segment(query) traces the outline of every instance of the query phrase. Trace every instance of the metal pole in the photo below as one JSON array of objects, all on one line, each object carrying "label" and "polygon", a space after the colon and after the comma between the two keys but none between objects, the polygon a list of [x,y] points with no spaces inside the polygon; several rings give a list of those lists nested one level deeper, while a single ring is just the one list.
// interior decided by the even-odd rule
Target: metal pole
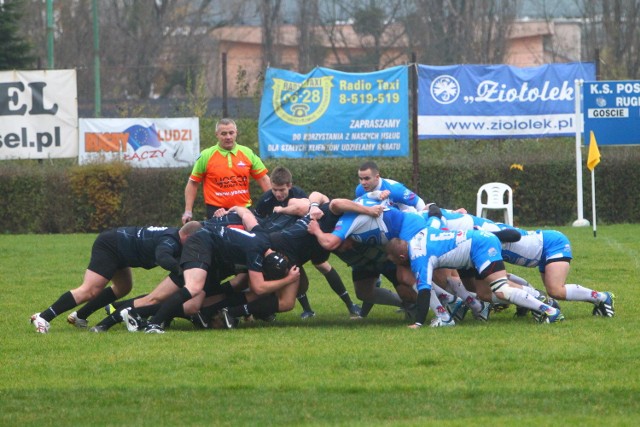
[{"label": "metal pole", "polygon": [[411,106],[412,112],[411,114],[412,118],[412,147],[413,165],[412,182],[413,190],[420,195],[419,184],[420,186],[419,167],[419,150],[418,127],[418,108],[417,71],[417,60],[416,53],[414,52],[411,59],[412,63],[410,67],[411,73],[411,80],[410,78],[411,86],[410,91],[412,98]]},{"label": "metal pole", "polygon": [[54,69],[54,33],[53,8],[53,0],[47,0],[46,6],[47,24],[47,42],[48,64],[48,69]]},{"label": "metal pole", "polygon": [[575,99],[575,110],[576,130],[575,139],[576,161],[577,196],[577,220],[571,224],[575,227],[589,226],[589,221],[584,218],[583,209],[583,186],[581,140],[581,134],[583,130],[583,124],[581,110],[581,98],[583,82],[579,80],[575,80],[575,89],[574,93]]},{"label": "metal pole", "polygon": [[101,117],[101,91],[100,68],[100,63],[99,34],[99,30],[98,9],[97,0],[92,0],[93,33],[94,43],[94,113],[95,117]]},{"label": "metal pole", "polygon": [[227,55],[225,51],[222,55],[222,86],[222,117],[228,117],[228,104],[227,81]]}]

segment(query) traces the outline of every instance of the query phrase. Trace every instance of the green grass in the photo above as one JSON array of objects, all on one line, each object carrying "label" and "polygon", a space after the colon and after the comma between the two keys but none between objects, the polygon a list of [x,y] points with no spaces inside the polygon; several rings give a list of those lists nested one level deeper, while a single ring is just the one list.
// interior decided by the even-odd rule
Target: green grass
[{"label": "green grass", "polygon": [[[95,235],[0,235],[0,355],[0,426],[49,425],[363,425],[525,425],[636,425],[640,415],[640,339],[639,278],[640,274],[640,225],[600,226],[595,240],[589,228],[558,228],[571,238],[575,257],[568,282],[617,293],[615,319],[593,318],[589,304],[576,302],[561,304],[567,320],[559,325],[536,325],[529,319],[513,318],[513,308],[496,315],[486,325],[467,319],[454,328],[409,330],[401,316],[389,307],[374,307],[368,320],[350,321],[345,307],[314,269],[308,269],[312,286],[308,294],[318,317],[307,321],[299,320],[300,308],[279,316],[274,326],[259,322],[231,331],[195,331],[187,321],[178,320],[165,335],[131,334],[118,327],[106,334],[92,334],[70,327],[62,316],[54,320],[49,335],[36,334],[27,319],[34,312],[43,310],[65,291],[80,284]],[[148,291],[164,276],[161,270],[134,271],[134,294]],[[541,287],[537,270],[512,267],[512,271]],[[338,259],[332,259],[351,291],[350,272]],[[89,318],[94,325],[102,312]]]}]

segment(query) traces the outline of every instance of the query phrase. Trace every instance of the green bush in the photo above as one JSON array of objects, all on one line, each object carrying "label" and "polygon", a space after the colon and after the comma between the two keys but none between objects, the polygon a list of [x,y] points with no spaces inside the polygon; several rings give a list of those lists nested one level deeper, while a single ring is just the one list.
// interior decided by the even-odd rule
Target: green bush
[{"label": "green bush", "polygon": [[[0,233],[63,233],[96,231],[120,225],[178,225],[184,208],[184,190],[191,168],[159,169],[139,169],[120,164],[77,166],[68,160],[46,162],[30,161],[0,161],[0,191],[4,200],[0,207]],[[575,144],[572,138],[542,140],[458,141],[421,141],[417,180],[414,186],[412,158],[376,158],[382,175],[404,183],[426,199],[448,208],[464,207],[471,213],[475,213],[477,189],[485,182],[502,181],[514,188],[515,223],[529,227],[539,225],[570,225],[577,217]],[[598,223],[640,223],[640,149],[636,147],[600,147],[602,162],[595,168]],[[357,169],[365,159],[270,159],[264,162],[270,170],[280,165],[290,168],[294,177],[294,183],[309,192],[316,190],[333,197],[352,198],[357,184]],[[258,151],[257,127],[254,120],[238,120],[240,142]],[[591,173],[583,167],[584,217],[591,219]],[[214,144],[214,119],[201,120],[201,147],[205,148]],[[199,191],[195,206],[194,218],[204,218],[203,191]],[[251,190],[255,200],[261,193],[261,189],[252,181]],[[586,149],[582,147],[582,157],[586,161]]]}]

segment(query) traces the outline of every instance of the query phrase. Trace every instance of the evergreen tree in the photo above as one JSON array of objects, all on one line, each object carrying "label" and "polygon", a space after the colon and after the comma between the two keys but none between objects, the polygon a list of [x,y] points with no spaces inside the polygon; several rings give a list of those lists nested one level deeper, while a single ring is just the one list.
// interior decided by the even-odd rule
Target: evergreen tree
[{"label": "evergreen tree", "polygon": [[20,35],[20,25],[23,12],[23,0],[0,0],[0,70],[23,69],[32,67],[33,62],[33,58],[31,54],[31,44]]}]

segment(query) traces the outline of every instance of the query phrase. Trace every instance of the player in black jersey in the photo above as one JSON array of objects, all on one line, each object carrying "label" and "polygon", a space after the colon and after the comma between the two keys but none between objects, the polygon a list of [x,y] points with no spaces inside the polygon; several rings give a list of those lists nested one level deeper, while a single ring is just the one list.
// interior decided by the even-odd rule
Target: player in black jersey
[{"label": "player in black jersey", "polygon": [[[271,242],[267,233],[261,232],[253,232],[222,226],[207,222],[204,228],[198,232],[185,244],[180,262],[184,277],[185,285],[179,292],[171,296],[163,303],[158,311],[150,320],[145,332],[150,333],[164,333],[161,325],[177,315],[182,309],[184,303],[193,299],[203,300],[205,295],[204,289],[207,282],[213,280],[219,282],[231,273],[235,266],[245,266],[249,277],[249,288],[251,293],[257,296],[275,293],[284,301],[295,300],[300,274],[296,266],[291,267],[285,258],[271,249]],[[280,311],[292,310],[294,304],[283,304],[278,307]]]},{"label": "player in black jersey", "polygon": [[[101,232],[93,244],[89,265],[85,273],[83,282],[79,287],[64,293],[47,309],[31,316],[31,321],[38,333],[47,333],[52,320],[59,315],[85,302],[90,301],[82,309],[69,316],[68,321],[78,327],[87,327],[86,317],[98,309],[129,293],[133,285],[131,268],[140,268],[149,269],[159,266],[168,271],[175,273],[179,272],[179,260],[183,243],[202,226],[196,222],[185,224],[182,228],[168,227],[121,227]],[[113,286],[104,289],[110,281]]]},{"label": "player in black jersey", "polygon": [[[321,247],[316,238],[307,231],[308,225],[312,218],[317,220],[323,230],[332,231],[341,214],[348,208],[366,214],[376,216],[380,214],[381,208],[375,207],[368,207],[346,200],[344,201],[344,205],[331,207],[327,200],[322,203],[310,202],[316,193],[312,193],[311,199],[297,199],[291,200],[287,208],[295,215],[303,215],[293,224],[280,231],[268,233],[272,248],[285,255],[289,261],[299,267],[310,261],[315,264],[321,264],[327,261],[330,252]],[[230,300],[222,301],[214,305],[210,310],[226,307],[222,314],[224,318],[226,327],[233,327],[236,322],[231,320],[241,316],[254,315],[254,317],[264,318],[281,310],[281,306],[289,307],[294,304],[296,300],[279,298],[277,302],[273,296],[267,295],[261,298],[254,299],[249,294],[246,304],[242,303],[234,306]],[[261,229],[258,221],[248,209],[236,208],[238,213],[242,218],[245,228],[252,231]],[[205,314],[210,311],[205,309]]]}]

